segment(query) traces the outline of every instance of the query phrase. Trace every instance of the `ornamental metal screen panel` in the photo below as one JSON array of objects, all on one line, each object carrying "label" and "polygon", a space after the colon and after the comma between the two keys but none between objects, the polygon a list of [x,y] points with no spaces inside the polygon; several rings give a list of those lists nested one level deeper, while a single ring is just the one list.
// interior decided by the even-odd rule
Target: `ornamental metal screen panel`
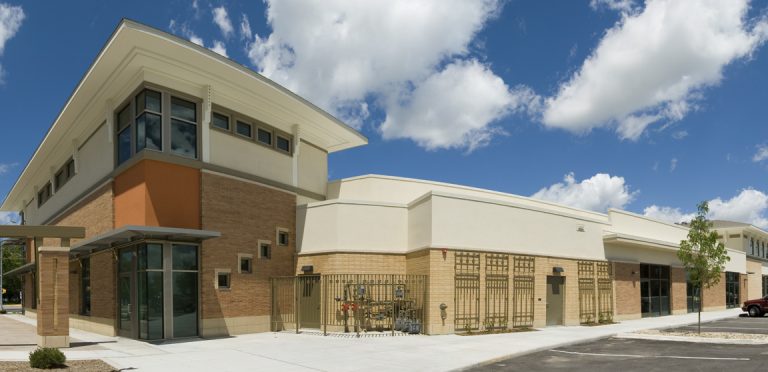
[{"label": "ornamental metal screen panel", "polygon": [[504,254],[485,254],[485,314],[484,325],[486,330],[506,329],[508,325],[509,291],[509,256]]},{"label": "ornamental metal screen panel", "polygon": [[534,310],[535,258],[528,256],[513,256],[513,279],[512,322],[512,327],[532,327],[534,319]]},{"label": "ornamental metal screen panel", "polygon": [[578,274],[580,322],[583,323],[593,323],[597,321],[596,316],[596,308],[595,267],[594,262],[582,261],[578,261]]},{"label": "ornamental metal screen panel", "polygon": [[295,277],[280,277],[276,278],[272,278],[271,283],[272,296],[271,327],[271,331],[281,331],[293,329],[297,329],[296,306],[297,299],[296,294],[296,281]]},{"label": "ornamental metal screen panel", "polygon": [[596,267],[598,287],[598,322],[612,322],[614,313],[613,302],[613,290],[612,286],[613,282],[612,275],[612,265],[608,262],[597,262]]},{"label": "ornamental metal screen panel", "polygon": [[480,325],[479,296],[480,298],[480,254],[472,252],[455,252],[455,313],[454,322],[456,332],[478,330]]}]

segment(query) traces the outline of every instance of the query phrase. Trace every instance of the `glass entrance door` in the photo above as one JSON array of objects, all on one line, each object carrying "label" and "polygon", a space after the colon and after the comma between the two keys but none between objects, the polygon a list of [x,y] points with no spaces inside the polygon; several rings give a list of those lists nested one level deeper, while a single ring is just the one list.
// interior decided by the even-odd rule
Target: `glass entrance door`
[{"label": "glass entrance door", "polygon": [[135,285],[134,250],[133,248],[119,250],[118,261],[118,308],[119,315],[118,334],[123,337],[136,338],[136,316]]},{"label": "glass entrance door", "polygon": [[739,273],[733,272],[726,272],[726,307],[731,308],[740,307],[740,292]]},{"label": "glass entrance door", "polygon": [[641,311],[642,317],[650,317],[661,316],[670,314],[670,309],[669,292],[670,288],[669,279],[669,266],[642,264],[640,265],[641,303]]}]

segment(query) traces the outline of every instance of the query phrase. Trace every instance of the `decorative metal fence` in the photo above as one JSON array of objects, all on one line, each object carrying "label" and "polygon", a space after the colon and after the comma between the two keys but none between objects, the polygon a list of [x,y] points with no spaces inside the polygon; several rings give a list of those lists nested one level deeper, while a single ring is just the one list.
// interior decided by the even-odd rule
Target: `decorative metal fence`
[{"label": "decorative metal fence", "polygon": [[480,253],[470,252],[456,252],[455,257],[455,311],[454,324],[456,332],[478,330],[480,327]]},{"label": "decorative metal fence", "polygon": [[303,329],[320,329],[324,332],[368,332],[372,331],[387,332],[423,333],[426,297],[427,275],[353,274],[330,274],[305,276],[272,278],[272,331],[294,330],[299,333]]},{"label": "decorative metal fence", "polygon": [[509,294],[509,256],[504,254],[485,254],[485,313],[484,326],[486,330],[506,329],[508,325]]},{"label": "decorative metal fence", "polygon": [[512,323],[512,327],[533,327],[534,315],[534,306],[535,258],[530,256],[513,256],[513,300]]}]

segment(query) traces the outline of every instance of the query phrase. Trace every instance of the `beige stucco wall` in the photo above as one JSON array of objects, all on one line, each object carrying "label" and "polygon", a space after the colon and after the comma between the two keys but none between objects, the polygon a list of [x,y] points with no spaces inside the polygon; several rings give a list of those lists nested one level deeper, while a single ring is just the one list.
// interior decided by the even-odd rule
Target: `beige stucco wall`
[{"label": "beige stucco wall", "polygon": [[298,187],[318,194],[325,195],[328,176],[328,166],[327,153],[314,146],[307,143],[301,143],[298,155]]},{"label": "beige stucco wall", "polygon": [[746,261],[748,275],[747,294],[748,299],[756,299],[762,297],[762,285],[763,265],[761,261],[753,260],[748,260]]},{"label": "beige stucco wall", "polygon": [[[87,190],[101,180],[108,176],[113,167],[113,152],[112,143],[109,142],[106,126],[102,125],[81,148],[76,157],[77,174],[58,190],[54,190],[55,195],[38,209],[36,199],[32,201],[24,211],[27,224],[34,225],[41,224],[49,219]],[[70,146],[70,151],[61,155],[60,162],[57,167],[63,166],[65,161],[69,159],[72,155],[74,148]],[[51,183],[54,188],[53,177],[60,168],[55,168],[50,174]],[[35,186],[42,187],[43,183]]]},{"label": "beige stucco wall", "polygon": [[298,207],[298,221],[299,252],[304,254],[335,251],[405,253],[407,246],[408,216],[408,209],[402,205],[389,205],[347,201],[328,201]]},{"label": "beige stucco wall", "polygon": [[276,181],[288,185],[292,184],[292,160],[290,156],[258,144],[248,139],[242,139],[230,134],[214,130],[210,130],[210,137],[211,150],[210,157],[210,163]]},{"label": "beige stucco wall", "polygon": [[429,192],[441,192],[462,195],[475,198],[492,199],[533,207],[549,209],[556,212],[573,214],[583,218],[596,219],[608,222],[605,214],[574,208],[559,204],[539,200],[517,195],[465,186],[425,180],[377,175],[366,175],[329,182],[328,187],[328,199],[368,200],[392,203],[409,203]]}]

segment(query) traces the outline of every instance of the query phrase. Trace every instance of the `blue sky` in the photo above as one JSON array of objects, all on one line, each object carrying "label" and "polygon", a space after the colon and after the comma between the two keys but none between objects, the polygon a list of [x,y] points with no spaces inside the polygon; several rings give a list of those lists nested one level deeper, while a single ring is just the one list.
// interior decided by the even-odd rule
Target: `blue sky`
[{"label": "blue sky", "polygon": [[0,0],[0,131],[4,150],[0,156],[0,197],[7,193],[68,97],[121,18],[126,17],[197,42],[267,76],[328,110],[369,137],[370,145],[330,155],[330,178],[376,173],[451,182],[546,199],[600,211],[613,206],[673,222],[687,219],[699,201],[711,200],[713,218],[735,219],[767,228],[768,114],[768,47],[768,1],[633,1],[629,0],[537,1],[452,0],[438,1],[217,1],[135,1],[23,2]]}]

